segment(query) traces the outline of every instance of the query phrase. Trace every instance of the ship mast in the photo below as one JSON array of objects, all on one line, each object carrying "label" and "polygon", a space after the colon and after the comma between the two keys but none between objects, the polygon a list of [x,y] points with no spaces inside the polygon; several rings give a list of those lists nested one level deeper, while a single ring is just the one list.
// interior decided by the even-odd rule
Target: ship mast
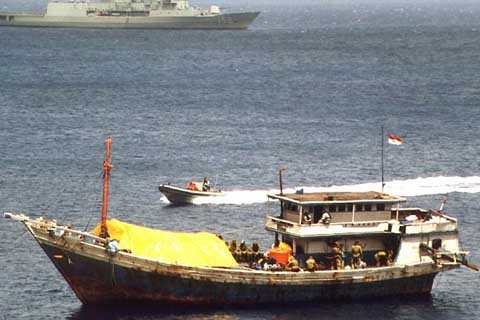
[{"label": "ship mast", "polygon": [[282,172],[286,170],[286,168],[280,168],[279,171],[279,183],[280,191],[280,195],[283,195],[283,185]]},{"label": "ship mast", "polygon": [[381,183],[382,183],[381,187],[382,193],[384,192],[384,188],[385,184],[384,179],[384,127],[382,124],[381,129]]},{"label": "ship mast", "polygon": [[108,194],[110,171],[113,166],[110,162],[110,152],[111,148],[112,140],[109,134],[105,142],[106,144],[106,155],[105,160],[103,164],[103,174],[104,178],[103,197],[102,211],[101,220],[101,228],[100,237],[105,238],[109,237],[106,221],[107,221],[108,198]]}]

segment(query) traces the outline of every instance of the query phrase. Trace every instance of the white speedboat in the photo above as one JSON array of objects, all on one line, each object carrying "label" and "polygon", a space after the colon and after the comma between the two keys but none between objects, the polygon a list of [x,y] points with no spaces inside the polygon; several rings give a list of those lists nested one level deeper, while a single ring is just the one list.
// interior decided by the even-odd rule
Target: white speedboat
[{"label": "white speedboat", "polygon": [[164,194],[169,201],[173,204],[179,205],[186,204],[194,204],[195,199],[211,197],[221,197],[225,195],[221,190],[212,189],[209,191],[202,191],[201,187],[192,187],[200,183],[190,182],[186,189],[184,188],[167,184],[163,184],[159,186],[159,191]]}]

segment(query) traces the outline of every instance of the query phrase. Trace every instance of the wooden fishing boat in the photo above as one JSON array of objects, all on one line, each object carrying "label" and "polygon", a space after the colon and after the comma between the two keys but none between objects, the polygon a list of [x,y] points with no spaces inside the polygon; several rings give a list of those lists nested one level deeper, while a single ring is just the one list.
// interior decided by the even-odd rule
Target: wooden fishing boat
[{"label": "wooden fishing boat", "polygon": [[[195,187],[197,188],[184,188],[167,184],[163,184],[159,186],[159,191],[164,194],[170,203],[177,205],[190,204],[194,204],[196,199],[203,199],[211,197],[221,197],[225,195],[221,190],[212,189],[208,191],[202,191],[201,188]],[[199,184],[191,181],[189,184],[189,186],[193,184]]]},{"label": "wooden fishing boat", "polygon": [[[101,221],[92,232],[83,232],[44,218],[32,219],[22,214],[5,213],[5,217],[21,222],[35,239],[67,282],[81,302],[85,304],[176,303],[183,304],[240,305],[279,304],[302,302],[324,303],[328,301],[390,296],[429,294],[434,278],[440,272],[454,269],[464,265],[478,269],[466,260],[467,253],[460,249],[456,219],[438,211],[399,207],[405,199],[377,192],[345,193],[316,193],[272,194],[268,196],[280,202],[280,214],[274,215],[266,214],[266,229],[275,234],[275,245],[265,262],[243,260],[243,253],[232,252],[218,236],[208,233],[192,234],[165,232],[123,223],[112,219],[107,220],[107,213],[111,139],[107,138],[107,157],[104,163],[104,189]],[[344,265],[355,256],[353,247],[360,244],[363,249],[360,264]]]}]

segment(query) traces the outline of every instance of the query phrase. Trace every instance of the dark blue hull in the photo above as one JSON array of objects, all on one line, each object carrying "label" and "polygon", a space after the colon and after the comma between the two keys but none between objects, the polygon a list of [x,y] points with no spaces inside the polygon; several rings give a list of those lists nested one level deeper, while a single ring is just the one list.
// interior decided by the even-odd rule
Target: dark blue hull
[{"label": "dark blue hull", "polygon": [[279,304],[314,301],[320,302],[339,300],[349,300],[376,297],[385,297],[397,295],[421,295],[428,294],[431,290],[436,273],[430,273],[418,276],[411,276],[398,279],[358,282],[339,279],[320,284],[295,281],[290,282],[286,281],[281,284],[260,284],[250,281],[229,282],[227,278],[215,277],[189,277],[187,274],[157,271],[146,272],[138,268],[129,268],[63,250],[59,248],[42,243],[42,247],[81,301],[86,304],[163,303],[229,305]]}]

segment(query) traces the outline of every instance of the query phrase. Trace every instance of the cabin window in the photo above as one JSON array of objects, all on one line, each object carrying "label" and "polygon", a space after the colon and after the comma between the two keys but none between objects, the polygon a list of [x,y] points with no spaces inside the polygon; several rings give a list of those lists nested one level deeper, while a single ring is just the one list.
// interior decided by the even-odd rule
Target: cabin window
[{"label": "cabin window", "polygon": [[318,223],[318,222],[321,218],[322,214],[326,211],[324,207],[322,206],[315,206],[314,208],[313,206],[314,212],[313,223]]},{"label": "cabin window", "polygon": [[314,211],[315,215],[321,215],[325,210],[323,206],[316,206],[315,208],[314,206]]},{"label": "cabin window", "polygon": [[377,204],[376,207],[377,211],[384,211],[385,209],[385,204]]},{"label": "cabin window", "polygon": [[338,211],[341,212],[345,212],[346,206],[343,204],[342,204],[338,206]]},{"label": "cabin window", "polygon": [[363,204],[357,204],[355,205],[355,209],[358,213],[359,212],[363,211]]},{"label": "cabin window", "polygon": [[432,248],[436,250],[439,250],[437,249],[441,248],[442,244],[442,239],[433,239],[432,242]]},{"label": "cabin window", "polygon": [[313,213],[313,208],[310,206],[307,206],[303,207],[303,211],[304,215],[306,213]]},{"label": "cabin window", "polygon": [[347,207],[347,212],[353,212],[353,205],[352,204],[348,204]]},{"label": "cabin window", "polygon": [[336,212],[337,211],[337,207],[335,205],[330,205],[329,208],[329,210],[327,211],[332,212]]},{"label": "cabin window", "polygon": [[287,202],[285,202],[284,205],[284,209],[292,211],[298,211],[298,206],[294,204]]},{"label": "cabin window", "polygon": [[364,211],[372,211],[372,205],[370,204],[365,204],[364,207]]}]

